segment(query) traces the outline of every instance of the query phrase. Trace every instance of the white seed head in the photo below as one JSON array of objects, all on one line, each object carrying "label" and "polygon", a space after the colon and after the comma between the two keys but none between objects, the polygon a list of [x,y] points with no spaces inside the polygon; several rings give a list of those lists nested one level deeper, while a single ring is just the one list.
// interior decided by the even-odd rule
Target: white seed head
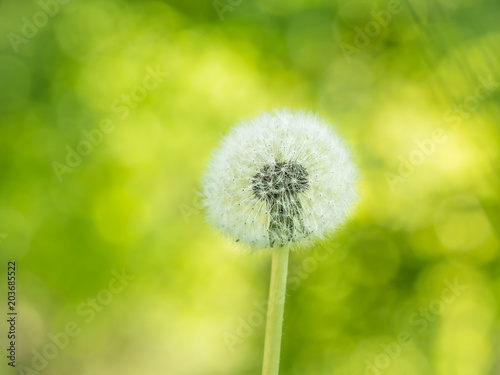
[{"label": "white seed head", "polygon": [[203,179],[204,206],[209,221],[223,233],[242,243],[250,245],[254,248],[265,248],[277,245],[307,246],[329,234],[345,221],[357,197],[354,185],[356,181],[356,170],[348,150],[341,140],[326,123],[313,114],[280,110],[272,114],[264,113],[257,117],[241,123],[232,129],[214,152]]}]

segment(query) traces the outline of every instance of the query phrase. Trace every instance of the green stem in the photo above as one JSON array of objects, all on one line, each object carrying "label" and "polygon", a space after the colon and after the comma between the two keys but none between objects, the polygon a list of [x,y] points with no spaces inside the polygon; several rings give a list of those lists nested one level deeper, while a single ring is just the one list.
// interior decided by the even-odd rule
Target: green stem
[{"label": "green stem", "polygon": [[278,375],[279,369],[280,354],[282,330],[284,306],[285,302],[287,274],[289,250],[289,246],[283,246],[273,248],[271,278],[267,317],[266,332],[264,349],[263,368],[262,375]]}]

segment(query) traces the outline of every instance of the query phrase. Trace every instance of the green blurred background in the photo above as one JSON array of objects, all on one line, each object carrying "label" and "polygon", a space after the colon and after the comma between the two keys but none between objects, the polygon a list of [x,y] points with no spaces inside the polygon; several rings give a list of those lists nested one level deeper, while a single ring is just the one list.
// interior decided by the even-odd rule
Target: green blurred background
[{"label": "green blurred background", "polygon": [[[7,347],[5,313],[7,260],[17,261],[18,305],[18,374],[107,374],[239,375],[260,374],[264,329],[262,302],[268,298],[270,253],[249,254],[220,236],[205,223],[199,203],[199,180],[206,162],[222,134],[241,119],[281,107],[312,110],[336,126],[352,148],[361,174],[359,187],[361,199],[353,219],[331,239],[308,252],[291,254],[280,373],[292,375],[404,374],[471,375],[500,374],[499,172],[500,4],[497,0],[357,1],[285,0],[160,1],[88,0],[53,1],[3,0],[0,4],[0,263],[3,353]],[[63,339],[68,321],[78,325],[78,335]],[[1,357],[0,374],[15,374]],[[116,273],[132,275],[117,288]],[[59,337],[60,349],[54,346],[52,337]]]}]

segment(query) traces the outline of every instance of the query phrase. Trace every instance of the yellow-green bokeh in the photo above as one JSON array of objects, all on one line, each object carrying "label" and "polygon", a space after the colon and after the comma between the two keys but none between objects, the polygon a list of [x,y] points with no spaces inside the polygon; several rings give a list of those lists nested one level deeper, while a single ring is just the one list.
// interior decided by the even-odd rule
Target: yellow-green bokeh
[{"label": "yellow-green bokeh", "polygon": [[[4,0],[0,6],[0,305],[6,301],[5,275],[7,259],[18,264],[18,365],[32,367],[34,351],[41,352],[73,320],[81,330],[40,372],[44,374],[109,375],[163,374],[182,375],[260,373],[264,330],[262,306],[268,295],[270,256],[265,252],[251,254],[220,236],[204,220],[200,204],[200,178],[211,152],[225,132],[239,120],[281,107],[312,110],[336,126],[353,151],[360,173],[360,201],[351,221],[328,240],[308,252],[291,254],[280,371],[284,375],[348,375],[352,374],[471,375],[496,374],[500,365],[499,276],[500,181],[499,176],[500,5],[495,0],[387,1],[257,0],[183,1],[69,0]],[[112,280],[124,269],[134,278],[86,323],[89,299],[104,298]],[[4,322],[0,327],[2,348],[7,345]],[[0,374],[14,374],[2,360]],[[366,35],[361,47],[358,29]]]}]

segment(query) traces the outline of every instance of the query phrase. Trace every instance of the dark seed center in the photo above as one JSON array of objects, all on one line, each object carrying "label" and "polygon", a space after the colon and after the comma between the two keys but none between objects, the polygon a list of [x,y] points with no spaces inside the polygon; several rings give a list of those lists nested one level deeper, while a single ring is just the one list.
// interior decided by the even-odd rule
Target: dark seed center
[{"label": "dark seed center", "polygon": [[277,162],[265,165],[252,179],[252,189],[255,196],[260,199],[271,201],[278,198],[287,196],[290,197],[307,189],[309,185],[308,174],[305,168],[296,162],[284,161],[286,162]]},{"label": "dark seed center", "polygon": [[269,243],[271,247],[277,242],[282,246],[288,241],[295,241],[298,236],[306,236],[309,234],[304,225],[302,217],[302,206],[298,194],[306,190],[309,186],[308,174],[305,168],[299,164],[294,162],[284,161],[266,165],[256,174],[252,177],[252,191],[257,198],[266,201],[269,211],[269,224],[268,231]]}]

